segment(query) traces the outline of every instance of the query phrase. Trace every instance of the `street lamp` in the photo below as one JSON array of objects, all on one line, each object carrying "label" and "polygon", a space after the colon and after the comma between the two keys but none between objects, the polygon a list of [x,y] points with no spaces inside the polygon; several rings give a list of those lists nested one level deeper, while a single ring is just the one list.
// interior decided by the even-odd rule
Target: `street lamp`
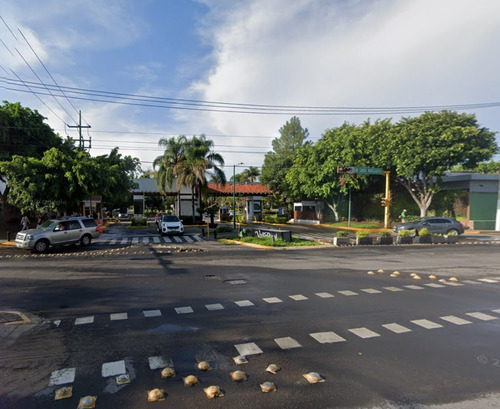
[{"label": "street lamp", "polygon": [[243,164],[241,161],[240,163],[233,165],[233,230],[237,229],[236,228],[236,220],[235,222],[236,217],[236,213],[235,208],[236,210],[235,187],[235,182],[236,184],[235,175],[235,167]]}]

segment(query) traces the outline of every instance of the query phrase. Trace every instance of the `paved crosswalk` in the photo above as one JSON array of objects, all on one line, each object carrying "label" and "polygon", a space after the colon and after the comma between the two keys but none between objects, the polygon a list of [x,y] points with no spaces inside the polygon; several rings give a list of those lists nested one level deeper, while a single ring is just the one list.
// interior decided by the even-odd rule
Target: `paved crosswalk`
[{"label": "paved crosswalk", "polygon": [[122,245],[147,244],[174,243],[172,244],[181,243],[194,243],[199,242],[204,240],[201,236],[197,235],[183,235],[181,236],[145,236],[125,237],[109,239],[107,238],[101,238],[94,241],[95,244],[108,245]]}]

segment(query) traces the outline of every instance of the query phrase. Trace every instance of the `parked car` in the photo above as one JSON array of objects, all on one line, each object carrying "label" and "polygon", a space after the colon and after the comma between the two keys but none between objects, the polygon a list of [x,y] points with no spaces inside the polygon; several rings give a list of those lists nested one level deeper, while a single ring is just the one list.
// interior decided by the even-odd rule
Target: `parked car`
[{"label": "parked car", "polygon": [[46,221],[37,229],[32,229],[18,232],[15,241],[17,248],[29,249],[41,253],[45,252],[51,247],[78,243],[85,247],[90,245],[92,240],[99,237],[99,233],[97,223],[93,218],[87,217],[68,217],[59,219],[50,219]]},{"label": "parked car", "polygon": [[168,234],[174,234],[183,235],[184,231],[184,228],[182,220],[179,217],[171,215],[162,215],[162,216],[158,225],[158,231],[162,236]]},{"label": "parked car", "polygon": [[396,224],[393,229],[394,233],[398,233],[402,230],[415,230],[415,235],[417,235],[422,228],[427,228],[429,232],[434,234],[457,235],[464,233],[464,228],[462,224],[453,218],[443,217],[424,217],[411,222]]}]

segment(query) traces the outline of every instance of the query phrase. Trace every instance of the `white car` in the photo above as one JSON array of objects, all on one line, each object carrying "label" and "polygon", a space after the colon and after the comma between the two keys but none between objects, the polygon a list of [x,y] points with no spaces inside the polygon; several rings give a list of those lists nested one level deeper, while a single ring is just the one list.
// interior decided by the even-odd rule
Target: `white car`
[{"label": "white car", "polygon": [[158,230],[161,235],[174,234],[183,235],[184,231],[184,227],[182,221],[179,217],[170,215],[162,215],[162,216],[158,224]]}]

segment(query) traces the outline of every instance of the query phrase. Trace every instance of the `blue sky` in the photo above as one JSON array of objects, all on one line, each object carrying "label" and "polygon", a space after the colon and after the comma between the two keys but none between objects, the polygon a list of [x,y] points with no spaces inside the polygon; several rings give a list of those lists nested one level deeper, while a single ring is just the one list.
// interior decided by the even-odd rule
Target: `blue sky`
[{"label": "blue sky", "polygon": [[[279,129],[294,113],[289,110],[278,113],[266,109],[266,114],[204,111],[197,105],[182,105],[184,109],[144,106],[144,101],[129,101],[143,106],[111,103],[81,93],[84,89],[162,98],[280,106],[371,108],[363,112],[328,115],[297,115],[316,141],[326,129],[340,125],[345,121],[354,123],[386,117],[400,118],[399,110],[380,111],[381,107],[443,106],[499,102],[500,44],[500,3],[496,0],[247,0],[238,1],[226,0],[81,0],[77,1],[45,0],[42,7],[33,7],[33,0],[2,0],[0,11],[0,98],[39,110],[57,133],[77,138],[76,130],[65,125],[75,125],[78,109],[91,129],[83,133],[92,137],[91,155],[101,155],[118,145],[122,154],[139,157],[145,170],[161,152],[157,145],[160,138],[183,134],[190,136],[204,133],[215,142],[215,150],[223,155],[230,174],[234,163],[244,162],[243,167],[262,165],[265,152],[271,149],[271,140],[279,135]],[[65,93],[68,98],[39,95],[44,104],[23,84],[27,81],[40,82],[32,69],[45,84],[62,86],[76,88],[78,93]],[[489,108],[467,107],[467,112],[475,112],[480,124],[496,132],[500,131],[499,103]]]}]

